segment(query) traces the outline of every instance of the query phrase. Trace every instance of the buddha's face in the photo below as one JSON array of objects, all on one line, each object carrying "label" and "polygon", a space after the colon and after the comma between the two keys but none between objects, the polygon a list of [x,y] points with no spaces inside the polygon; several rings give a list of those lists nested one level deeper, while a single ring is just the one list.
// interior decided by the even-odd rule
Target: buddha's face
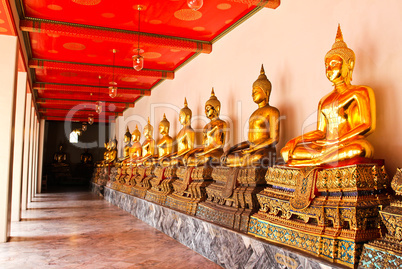
[{"label": "buddha's face", "polygon": [[179,117],[179,121],[182,125],[186,125],[188,122],[188,117],[186,116],[189,116],[185,114],[187,113],[181,112],[180,111]]},{"label": "buddha's face", "polygon": [[126,143],[126,144],[130,142],[130,137],[127,135],[125,135],[124,138],[124,143]]},{"label": "buddha's face", "polygon": [[159,124],[159,133],[163,136],[168,134],[169,128],[167,125],[163,124]]},{"label": "buddha's face", "polygon": [[216,109],[211,105],[206,105],[205,108],[205,113],[208,118],[211,119],[218,116],[218,113]]},{"label": "buddha's face", "polygon": [[132,137],[132,142],[138,142],[140,140],[140,136],[139,132],[137,133],[138,132],[133,132]]},{"label": "buddha's face", "polygon": [[340,56],[336,55],[334,55],[329,57],[325,60],[326,74],[327,78],[332,82],[333,82],[342,76],[342,72],[344,64],[343,65],[343,60]]},{"label": "buddha's face", "polygon": [[152,135],[151,131],[149,127],[145,127],[144,130],[144,136],[148,138],[151,138],[152,136]]},{"label": "buddha's face", "polygon": [[258,104],[259,103],[265,100],[267,100],[268,97],[264,90],[260,87],[256,86],[252,88],[254,89],[253,90],[252,93],[253,101]]}]

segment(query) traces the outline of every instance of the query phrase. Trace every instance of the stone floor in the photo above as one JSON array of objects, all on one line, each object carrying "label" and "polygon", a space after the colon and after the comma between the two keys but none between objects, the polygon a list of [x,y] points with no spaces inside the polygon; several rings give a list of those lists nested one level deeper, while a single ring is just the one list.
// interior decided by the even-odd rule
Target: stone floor
[{"label": "stone floor", "polygon": [[37,195],[29,206],[29,210],[22,213],[22,222],[12,222],[10,243],[0,243],[0,268],[222,268],[171,238],[134,217],[128,213],[88,192],[60,192]]}]

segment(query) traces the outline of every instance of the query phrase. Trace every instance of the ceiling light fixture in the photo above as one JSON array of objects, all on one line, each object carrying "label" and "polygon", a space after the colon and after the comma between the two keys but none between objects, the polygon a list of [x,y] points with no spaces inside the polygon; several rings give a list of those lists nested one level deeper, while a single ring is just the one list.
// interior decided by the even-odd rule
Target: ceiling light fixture
[{"label": "ceiling light fixture", "polygon": [[82,129],[81,127],[82,132],[85,132],[87,129],[87,122],[83,122],[82,125]]},{"label": "ceiling light fixture", "polygon": [[203,5],[203,0],[187,0],[188,7],[191,8],[191,9],[196,11],[200,9]]},{"label": "ceiling light fixture", "polygon": [[88,120],[88,124],[91,125],[92,125],[94,121],[93,114],[89,114]]},{"label": "ceiling light fixture", "polygon": [[99,74],[99,80],[98,93],[98,101],[96,103],[96,113],[101,114],[102,110],[102,103],[99,99],[100,99],[100,87],[101,77]]},{"label": "ceiling light fixture", "polygon": [[140,44],[140,11],[142,10],[142,6],[138,5],[137,7],[138,11],[138,42],[137,51],[137,55],[132,56],[133,62],[133,68],[137,71],[139,71],[143,69],[144,64],[144,60],[143,56],[140,55],[141,50],[139,46]]},{"label": "ceiling light fixture", "polygon": [[111,98],[115,98],[117,95],[117,84],[114,79],[114,73],[115,61],[115,57],[116,49],[113,49],[113,78],[111,82],[108,84],[110,84],[109,89],[109,95]]}]

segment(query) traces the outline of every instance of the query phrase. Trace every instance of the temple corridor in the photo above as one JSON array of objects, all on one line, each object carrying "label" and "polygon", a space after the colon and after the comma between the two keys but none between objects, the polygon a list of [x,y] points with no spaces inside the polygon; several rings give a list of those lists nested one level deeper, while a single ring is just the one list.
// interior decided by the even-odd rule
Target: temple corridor
[{"label": "temple corridor", "polygon": [[89,192],[74,190],[76,191],[46,193],[38,194],[29,205],[29,209],[22,212],[22,222],[12,222],[10,243],[0,243],[0,268],[7,268],[220,268],[219,266],[124,211]]}]

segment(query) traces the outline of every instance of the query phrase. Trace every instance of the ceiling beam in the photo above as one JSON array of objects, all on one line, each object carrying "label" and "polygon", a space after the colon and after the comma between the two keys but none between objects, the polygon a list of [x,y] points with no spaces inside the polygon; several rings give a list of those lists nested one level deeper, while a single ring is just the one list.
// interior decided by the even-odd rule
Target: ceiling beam
[{"label": "ceiling beam", "polygon": [[227,0],[225,1],[241,3],[246,4],[250,6],[258,6],[275,9],[280,6],[281,1],[279,0]]},{"label": "ceiling beam", "polygon": [[113,69],[115,75],[139,77],[145,77],[161,79],[165,79],[174,80],[174,72],[172,71],[157,70],[151,69],[142,69],[141,71],[137,71],[130,67],[125,67],[115,66],[115,67],[107,65],[98,65],[82,63],[67,62],[46,60],[44,59],[31,59],[28,64],[29,68],[40,69],[49,69],[67,71],[81,72],[86,73],[93,73],[99,75],[113,75]]},{"label": "ceiling beam", "polygon": [[[54,103],[46,102],[48,103],[43,103],[39,104],[40,109],[46,109],[67,110],[75,111],[80,110],[87,110],[92,111],[92,114],[96,114],[95,110],[95,106],[94,104],[90,105],[82,105],[82,103],[72,104],[66,104]],[[102,112],[105,112],[122,113],[126,108],[127,110],[128,106],[122,106],[124,107],[117,106],[109,108],[108,106],[103,106]]]},{"label": "ceiling beam", "polygon": [[[80,122],[87,122],[88,118],[75,118],[67,119],[63,117],[51,116],[43,116],[43,119],[53,121],[63,121]],[[115,118],[113,119],[103,118],[105,119],[99,118],[94,118],[94,122],[102,122],[104,123],[115,122]]]},{"label": "ceiling beam", "polygon": [[[33,89],[35,90],[54,91],[62,91],[79,92],[94,93],[95,96],[98,91],[98,86],[79,85],[73,84],[65,84],[45,83],[34,83],[33,85]],[[118,87],[118,94],[128,95],[130,94],[135,95],[146,96],[150,96],[152,91],[148,90],[129,88],[124,88]],[[100,88],[102,92],[106,92],[108,91],[108,87],[102,86]]]},{"label": "ceiling beam", "polygon": [[[20,21],[20,30],[27,32],[32,32],[48,34],[55,34],[63,36],[70,36],[79,38],[94,39],[99,39],[112,42],[132,44],[138,39],[139,32],[101,27],[62,22],[35,18],[28,18],[28,17]],[[193,52],[210,53],[212,50],[212,44],[209,42],[197,40],[181,38],[172,36],[160,35],[140,32],[141,44],[176,49]]]},{"label": "ceiling beam", "polygon": [[[94,116],[98,114],[93,110],[85,109],[68,109],[48,108],[41,108],[40,107],[39,112],[43,114],[48,114],[52,115],[56,114],[61,115],[66,115],[71,112],[72,113],[74,113],[74,115],[84,115],[84,114],[89,116],[91,114]],[[117,114],[120,115],[121,113],[121,116],[123,112],[119,112],[113,111],[114,112],[108,111],[102,111],[102,113],[108,116],[112,116]]]},{"label": "ceiling beam", "polygon": [[[73,106],[73,108],[78,109],[83,108],[87,108],[95,110],[95,103],[84,100],[77,100],[55,99],[44,99],[38,98],[36,102],[40,105],[53,105],[68,106]],[[131,107],[134,107],[134,103],[111,103],[103,102],[103,108],[107,107],[107,111],[112,111],[119,110]]]}]

